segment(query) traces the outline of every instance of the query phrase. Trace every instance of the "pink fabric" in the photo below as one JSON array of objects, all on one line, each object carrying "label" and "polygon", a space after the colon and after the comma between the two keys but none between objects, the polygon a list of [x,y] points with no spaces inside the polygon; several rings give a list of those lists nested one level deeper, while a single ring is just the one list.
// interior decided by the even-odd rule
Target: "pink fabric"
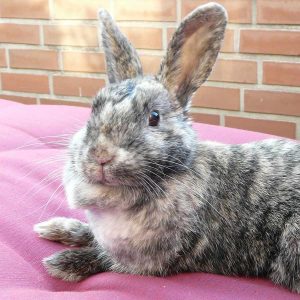
[{"label": "pink fabric", "polygon": [[[58,188],[60,184],[60,177],[46,178],[54,170],[61,170],[63,162],[59,160],[48,161],[53,157],[58,157],[64,153],[64,146],[57,143],[63,139],[55,136],[73,132],[83,124],[89,115],[89,109],[83,108],[60,106],[27,106],[6,101],[0,101],[0,189],[1,193],[0,204],[0,299],[73,299],[206,299],[298,299],[300,297],[264,279],[237,278],[202,273],[186,274],[164,278],[147,277],[109,273],[97,274],[79,283],[67,283],[54,279],[47,275],[41,264],[42,258],[66,247],[55,243],[40,239],[33,233],[32,228],[35,223],[56,216],[70,216],[83,218],[83,214],[79,211],[72,211],[68,209],[62,189]],[[194,124],[195,128],[203,139],[207,139],[229,143],[238,143],[264,139],[271,136],[262,134],[201,124]]]}]

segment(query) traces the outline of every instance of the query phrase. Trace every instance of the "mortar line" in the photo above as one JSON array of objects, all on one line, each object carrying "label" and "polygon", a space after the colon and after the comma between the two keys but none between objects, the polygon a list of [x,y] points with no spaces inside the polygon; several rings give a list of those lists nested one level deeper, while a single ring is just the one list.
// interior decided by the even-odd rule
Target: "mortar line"
[{"label": "mortar line", "polygon": [[244,99],[245,90],[244,88],[240,88],[240,111],[243,112],[244,112],[244,106],[245,108]]},{"label": "mortar line", "polygon": [[257,24],[257,5],[256,0],[252,0],[252,24],[255,25]]},{"label": "mortar line", "polygon": [[227,116],[242,117],[260,120],[279,121],[285,122],[298,123],[299,121],[299,117],[295,116],[285,115],[275,114],[271,114],[256,112],[249,112],[243,111],[245,112],[231,110],[212,108],[193,107],[191,108],[191,112],[195,112],[211,114],[217,114],[222,113]]},{"label": "mortar line", "polygon": [[177,20],[176,18],[177,22],[177,26],[181,21],[182,17],[181,12],[182,3],[181,0],[177,0],[176,3],[176,10]]}]

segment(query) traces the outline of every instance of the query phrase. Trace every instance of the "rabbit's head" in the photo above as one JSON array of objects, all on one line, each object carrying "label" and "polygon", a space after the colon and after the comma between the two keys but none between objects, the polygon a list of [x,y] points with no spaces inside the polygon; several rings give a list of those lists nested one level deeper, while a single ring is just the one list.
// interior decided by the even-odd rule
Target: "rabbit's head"
[{"label": "rabbit's head", "polygon": [[210,3],[197,8],[183,20],[171,40],[157,76],[143,76],[142,66],[136,51],[119,29],[109,14],[105,11],[99,11],[102,27],[102,41],[106,59],[107,72],[109,84],[99,92],[94,101],[90,118],[85,127],[75,135],[70,147],[72,169],[92,183],[110,185],[128,185],[132,186],[146,183],[150,186],[161,180],[166,176],[173,176],[185,170],[193,162],[197,140],[187,115],[192,95],[208,77],[218,55],[226,26],[227,16],[223,7],[214,3]]}]

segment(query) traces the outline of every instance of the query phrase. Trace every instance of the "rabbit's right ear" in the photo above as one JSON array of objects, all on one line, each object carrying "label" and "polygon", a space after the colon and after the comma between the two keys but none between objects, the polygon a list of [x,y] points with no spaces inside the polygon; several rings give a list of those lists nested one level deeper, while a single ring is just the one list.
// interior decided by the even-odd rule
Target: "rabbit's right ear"
[{"label": "rabbit's right ear", "polygon": [[110,15],[106,10],[100,10],[99,15],[101,24],[102,36],[102,43],[104,50],[105,54],[106,66],[108,78],[110,83],[115,83],[120,82],[126,79],[133,78],[139,76],[143,74],[140,60],[136,51],[134,48],[124,35],[123,35]]},{"label": "rabbit's right ear", "polygon": [[177,102],[178,102],[185,112],[188,110],[192,94],[196,91],[201,84],[206,80],[210,73],[217,57],[222,42],[227,21],[227,15],[225,9],[220,5],[216,3],[209,3],[198,7],[183,20],[174,34],[168,47],[166,56],[162,62],[160,71],[158,77],[165,87]]}]

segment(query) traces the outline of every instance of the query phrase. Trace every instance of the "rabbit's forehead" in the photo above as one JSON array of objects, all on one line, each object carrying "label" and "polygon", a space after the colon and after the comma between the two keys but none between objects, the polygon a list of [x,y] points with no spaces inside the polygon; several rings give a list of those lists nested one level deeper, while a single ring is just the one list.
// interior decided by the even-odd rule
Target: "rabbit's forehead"
[{"label": "rabbit's forehead", "polygon": [[150,102],[158,97],[159,94],[164,94],[166,91],[161,83],[155,80],[149,79],[150,80],[144,79],[140,80],[127,80],[121,83],[119,86],[115,86],[114,91],[116,95],[115,96],[114,102],[117,104],[134,100],[141,104]]},{"label": "rabbit's forehead", "polygon": [[104,98],[105,98],[103,102],[100,116],[103,122],[104,121],[109,119],[106,117],[131,117],[135,118],[137,114],[141,115],[147,110],[155,107],[158,109],[163,107],[168,108],[168,101],[163,101],[168,98],[168,93],[160,83],[153,80],[149,80],[133,81],[129,80],[127,81],[108,89],[104,90]]}]

